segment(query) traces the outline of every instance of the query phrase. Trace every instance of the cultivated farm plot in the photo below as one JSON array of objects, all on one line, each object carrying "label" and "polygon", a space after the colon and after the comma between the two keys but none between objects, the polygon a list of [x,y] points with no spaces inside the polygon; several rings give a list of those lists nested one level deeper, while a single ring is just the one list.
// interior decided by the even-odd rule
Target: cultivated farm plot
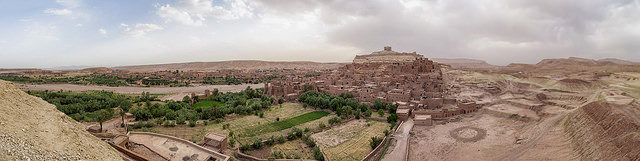
[{"label": "cultivated farm plot", "polygon": [[[328,120],[336,115],[327,113],[323,111],[317,111],[311,108],[303,108],[301,104],[295,103],[286,103],[281,106],[276,105],[264,111],[263,119],[255,115],[250,115],[244,116],[228,121],[222,123],[209,125],[204,127],[205,132],[211,132],[228,136],[229,131],[233,131],[238,142],[243,143],[251,143],[258,138],[266,140],[268,138],[272,136],[285,136],[293,126],[302,130],[307,127],[311,129],[318,128],[318,124],[321,123],[328,125]],[[223,125],[229,123],[229,129],[223,129]],[[281,119],[276,123],[277,118]]]},{"label": "cultivated farm plot", "polygon": [[311,121],[321,118],[330,114],[330,113],[323,111],[314,111],[307,113],[301,115],[290,118],[284,119],[276,122],[272,122],[268,124],[263,124],[259,126],[255,126],[248,128],[243,129],[238,137],[250,137],[259,135],[278,131],[294,127],[294,126]]},{"label": "cultivated farm plot", "polygon": [[312,135],[327,157],[331,160],[338,160],[342,161],[349,160],[360,160],[370,153],[372,149],[370,146],[369,140],[373,137],[384,137],[384,130],[388,130],[391,125],[385,122],[373,121],[367,121],[360,119],[362,120],[356,120],[349,122],[344,125],[319,133]]},{"label": "cultivated farm plot", "polygon": [[297,140],[288,141],[282,144],[276,144],[270,148],[272,153],[276,151],[280,151],[283,155],[288,156],[292,158],[295,158],[292,156],[298,156],[302,159],[312,159],[313,157],[313,153],[312,148],[308,147],[301,139],[295,139]]},{"label": "cultivated farm plot", "polygon": [[214,103],[217,104],[218,107],[225,105],[225,103],[217,102],[218,101],[213,101],[205,100],[207,101],[202,101],[195,104],[193,106],[195,109],[200,108],[205,108],[212,107]]}]

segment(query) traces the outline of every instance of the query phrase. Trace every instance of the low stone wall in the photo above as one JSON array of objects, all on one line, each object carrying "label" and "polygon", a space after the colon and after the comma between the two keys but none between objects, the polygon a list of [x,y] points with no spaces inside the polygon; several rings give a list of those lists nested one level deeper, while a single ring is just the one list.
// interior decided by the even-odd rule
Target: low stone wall
[{"label": "low stone wall", "polygon": [[190,141],[185,140],[180,138],[175,137],[161,134],[145,132],[129,132],[129,134],[127,135],[134,134],[151,135],[159,137],[162,137],[170,139],[184,143],[192,146],[195,148],[208,152],[218,158],[224,158],[221,160],[225,161],[227,161],[231,158],[230,157],[211,150],[203,147],[194,143]]},{"label": "low stone wall", "polygon": [[256,157],[246,154],[243,153],[239,150],[238,150],[235,152],[238,158],[241,159],[252,161],[316,161],[316,160],[298,159],[265,159]]},{"label": "low stone wall", "polygon": [[370,117],[365,116],[361,118],[368,119],[376,121],[387,122],[387,119],[386,118],[382,118]]},{"label": "low stone wall", "polygon": [[380,144],[364,158],[360,161],[371,161],[376,159],[373,157],[377,156],[377,155],[388,141],[391,139],[387,136],[385,136]]},{"label": "low stone wall", "polygon": [[[386,143],[391,140],[391,136],[394,134],[390,133],[392,135],[387,136],[385,136],[380,144],[373,150],[364,158],[360,161],[371,161],[376,159],[375,156],[379,156],[378,155],[381,151]],[[391,130],[392,131],[397,131],[399,126],[405,122],[401,122],[400,124],[396,124]]]},{"label": "low stone wall", "polygon": [[115,144],[108,142],[109,144],[117,150],[131,158],[137,161],[153,161],[149,159],[130,150]]}]

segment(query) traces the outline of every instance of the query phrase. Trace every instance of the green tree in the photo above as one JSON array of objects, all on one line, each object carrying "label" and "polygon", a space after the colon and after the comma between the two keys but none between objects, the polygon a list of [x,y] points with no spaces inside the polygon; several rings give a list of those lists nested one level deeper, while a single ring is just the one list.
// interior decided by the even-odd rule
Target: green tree
[{"label": "green tree", "polygon": [[100,130],[102,133],[103,129],[103,123],[108,120],[112,117],[113,117],[113,115],[112,111],[104,110],[99,110],[96,117],[96,121],[98,121],[100,125]]},{"label": "green tree", "polygon": [[187,95],[183,97],[182,102],[189,103],[191,102],[191,98]]}]

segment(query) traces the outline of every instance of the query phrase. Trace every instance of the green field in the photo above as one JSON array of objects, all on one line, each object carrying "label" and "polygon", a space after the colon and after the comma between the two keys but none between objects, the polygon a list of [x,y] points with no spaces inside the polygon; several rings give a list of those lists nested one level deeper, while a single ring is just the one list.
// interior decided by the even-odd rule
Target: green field
[{"label": "green field", "polygon": [[319,119],[326,116],[330,114],[330,113],[323,111],[315,111],[307,113],[295,117],[262,125],[249,128],[245,128],[240,137],[251,137],[263,134],[268,133],[279,131],[293,127],[304,123]]},{"label": "green field", "polygon": [[[301,129],[308,128],[311,130],[318,128],[318,124],[323,123],[328,126],[328,120],[336,114],[329,114],[322,111],[318,111],[311,108],[303,108],[301,104],[297,103],[286,103],[281,106],[277,104],[264,111],[264,116],[260,117],[255,115],[240,116],[231,120],[229,120],[219,124],[211,124],[204,127],[206,132],[211,132],[227,136],[230,131],[234,131],[235,138],[238,142],[245,143],[250,143],[259,138],[262,139],[267,139],[273,136],[286,136],[289,131],[291,131],[291,127],[295,127]],[[229,128],[225,129],[221,126],[225,124],[229,124]],[[260,129],[269,126],[270,130]],[[276,121],[279,117],[280,121]]]},{"label": "green field", "polygon": [[206,107],[212,107],[214,103],[217,104],[218,107],[225,105],[225,103],[223,103],[215,101],[211,101],[207,100],[208,101],[202,101],[197,103],[191,106],[194,108],[194,109]]}]

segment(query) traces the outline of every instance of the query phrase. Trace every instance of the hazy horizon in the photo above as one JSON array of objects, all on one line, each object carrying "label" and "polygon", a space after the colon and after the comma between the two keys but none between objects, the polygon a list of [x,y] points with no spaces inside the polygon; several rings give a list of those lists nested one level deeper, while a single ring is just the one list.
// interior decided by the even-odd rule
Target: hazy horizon
[{"label": "hazy horizon", "polygon": [[428,58],[465,58],[482,60],[495,65],[505,65],[509,63],[536,63],[542,59],[576,57],[593,59],[614,58],[640,62],[640,2],[635,0],[602,1],[554,0],[532,1],[487,0],[475,1],[394,0],[354,1],[325,1],[317,0],[297,1],[275,0],[200,0],[106,1],[62,0],[41,1],[25,0],[0,2],[0,51],[0,68],[48,68],[70,66],[83,66],[104,67],[191,62],[210,62],[236,60],[341,62],[350,62],[355,56],[381,50],[383,46],[392,46],[396,52],[416,52]]}]

